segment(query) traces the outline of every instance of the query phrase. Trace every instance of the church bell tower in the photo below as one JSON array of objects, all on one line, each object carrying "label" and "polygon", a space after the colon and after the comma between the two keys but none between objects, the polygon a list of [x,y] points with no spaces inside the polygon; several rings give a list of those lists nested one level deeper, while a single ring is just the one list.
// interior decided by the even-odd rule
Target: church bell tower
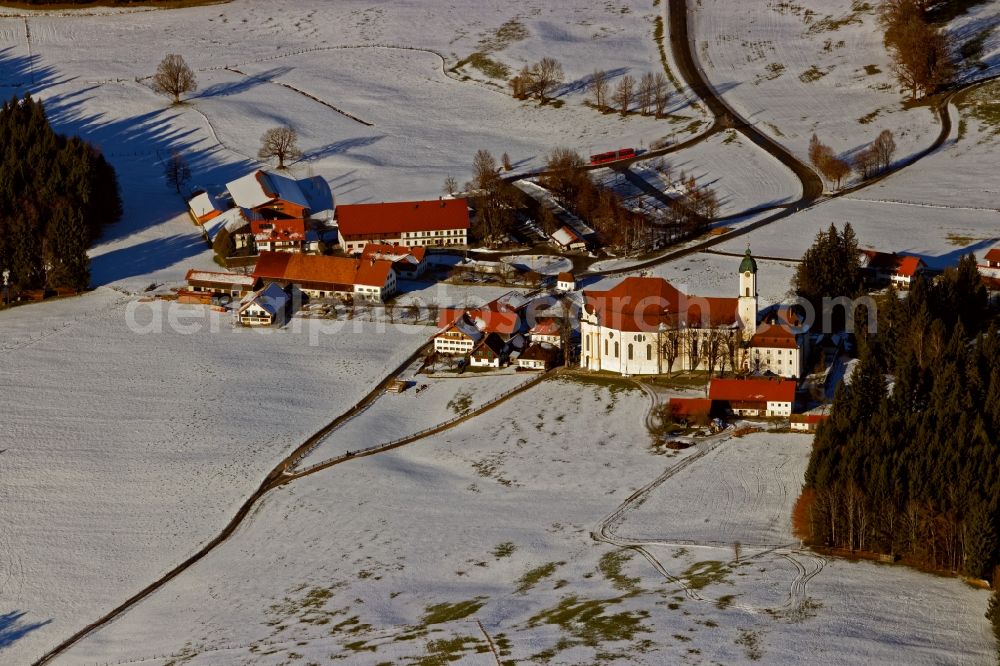
[{"label": "church bell tower", "polygon": [[749,244],[739,268],[739,285],[738,314],[743,327],[744,336],[748,338],[755,333],[757,325],[758,302],[757,283],[757,264],[752,256]]}]

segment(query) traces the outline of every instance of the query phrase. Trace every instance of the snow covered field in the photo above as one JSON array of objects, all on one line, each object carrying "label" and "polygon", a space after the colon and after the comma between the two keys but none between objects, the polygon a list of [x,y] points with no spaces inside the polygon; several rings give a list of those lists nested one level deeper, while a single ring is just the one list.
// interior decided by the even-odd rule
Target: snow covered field
[{"label": "snow covered field", "polygon": [[[213,324],[201,307],[180,307],[174,316],[200,331],[136,334],[152,313],[134,295],[150,284],[177,284],[189,267],[212,269],[211,254],[163,178],[161,161],[176,149],[190,160],[196,185],[220,185],[255,168],[260,133],[278,123],[296,126],[306,154],[293,173],[326,177],[339,203],[437,196],[446,175],[466,181],[477,148],[509,153],[516,170],[535,168],[557,144],[593,152],[698,132],[702,112],[676,100],[669,120],[603,115],[584,105],[586,78],[594,68],[636,76],[661,67],[652,29],[666,2],[547,3],[534,0],[445,4],[239,0],[226,4],[172,11],[92,10],[0,18],[0,86],[41,96],[56,127],[96,142],[120,174],[126,214],[92,250],[93,283],[104,286],[88,295],[0,312],[0,398],[0,596],[4,601],[0,662],[24,664],[151,582],[214,536],[272,467],[314,431],[348,408],[429,337],[432,328],[296,319],[301,329],[262,333]],[[785,520],[808,454],[808,437],[764,434],[724,443],[669,479],[614,528],[617,538],[651,541],[646,552],[676,579],[665,578],[643,556],[596,542],[590,534],[633,491],[700,450],[656,457],[643,426],[646,395],[615,382],[562,379],[546,383],[469,422],[405,448],[331,468],[271,493],[230,541],[182,576],[56,661],[71,665],[145,658],[147,663],[236,664],[338,659],[363,663],[461,655],[464,663],[495,663],[488,642],[516,661],[649,663],[718,662],[817,663],[965,663],[989,660],[994,649],[982,616],[986,595],[953,581],[898,568],[828,561],[800,551],[756,556],[763,544],[793,543]],[[871,14],[837,1],[802,0],[817,13],[808,24],[794,3],[700,1],[693,23],[708,76],[740,111],[801,154],[813,130],[847,153],[890,126],[904,155],[929,144],[937,128],[927,108],[901,111]],[[798,258],[820,228],[850,220],[867,246],[922,254],[933,267],[953,262],[958,253],[985,247],[999,232],[994,130],[966,117],[963,140],[877,186],[758,230],[749,238],[756,253]],[[336,433],[305,462],[411,433],[485,401],[525,379],[509,376],[433,380],[424,394],[386,395]],[[759,149],[722,134],[667,161],[719,189],[725,214],[798,198],[798,182]],[[500,79],[465,61],[474,52],[515,70],[546,55],[562,60],[568,81],[548,107],[509,98]],[[697,295],[734,295],[736,257],[700,254],[650,270]],[[179,108],[152,93],[146,79],[166,52],[182,52],[198,73],[200,91]],[[479,305],[510,289],[416,283],[399,301]],[[759,260],[762,303],[778,302],[788,287],[794,263]],[[517,259],[547,274],[569,266],[559,260]],[[961,23],[971,31],[994,19],[980,9]],[[746,543],[746,563],[731,564],[733,539]],[[744,237],[721,247],[742,254]],[[792,63],[816,63],[815,71],[793,71]],[[990,37],[983,57],[995,57],[997,42]]]},{"label": "snow covered field", "polygon": [[850,155],[872,141],[883,128],[894,131],[898,157],[909,155],[931,144],[940,129],[934,114],[928,106],[904,110],[901,104],[903,100],[891,75],[889,57],[883,45],[874,9],[877,4],[844,0],[799,0],[795,2],[702,0],[694,7],[692,30],[702,68],[717,91],[742,115],[763,131],[806,160],[808,142],[814,131],[840,155]]},{"label": "snow covered field", "polygon": [[[388,453],[334,467],[274,492],[235,537],[180,579],[71,650],[59,663],[81,664],[131,658],[164,665],[174,655],[189,664],[286,663],[292,659],[407,663],[449,655],[471,664],[493,664],[487,634],[503,658],[564,664],[591,662],[656,664],[712,661],[724,663],[867,663],[866,655],[884,663],[955,664],[987,659],[993,646],[982,612],[986,595],[952,579],[937,578],[901,568],[831,562],[793,549],[763,554],[763,544],[789,544],[788,510],[797,492],[809,450],[808,436],[762,434],[722,442],[699,458],[702,445],[671,457],[654,455],[639,417],[649,406],[645,395],[616,382],[561,379],[550,381],[453,430]],[[617,537],[647,543],[646,549],[674,578],[665,578],[639,554],[595,542],[590,533],[634,490],[672,467],[678,470],[612,530]],[[746,538],[741,564],[732,563],[732,547],[705,547],[702,542]]]},{"label": "snow covered field", "polygon": [[0,426],[0,558],[5,563],[0,590],[6,611],[24,611],[23,626],[43,625],[2,648],[1,662],[19,665],[113,607],[195,551],[197,546],[215,535],[272,468],[307,437],[349,407],[427,339],[424,327],[389,326],[384,332],[362,322],[295,322],[303,328],[261,332],[233,327],[227,315],[211,320],[207,307],[181,306],[153,311],[166,303],[140,303],[106,287],[83,296],[0,312],[0,381],[5,415]]}]

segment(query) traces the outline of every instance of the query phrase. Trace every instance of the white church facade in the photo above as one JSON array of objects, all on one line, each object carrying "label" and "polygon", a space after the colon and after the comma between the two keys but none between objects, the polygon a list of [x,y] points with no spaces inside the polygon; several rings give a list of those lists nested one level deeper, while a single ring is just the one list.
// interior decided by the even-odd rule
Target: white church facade
[{"label": "white church facade", "polygon": [[740,265],[738,277],[739,290],[737,297],[701,297],[685,294],[662,278],[631,276],[607,291],[585,290],[581,322],[580,366],[585,369],[618,373],[625,376],[663,374],[683,370],[769,372],[786,377],[800,377],[802,370],[800,336],[777,324],[758,325],[757,265],[748,249]]}]

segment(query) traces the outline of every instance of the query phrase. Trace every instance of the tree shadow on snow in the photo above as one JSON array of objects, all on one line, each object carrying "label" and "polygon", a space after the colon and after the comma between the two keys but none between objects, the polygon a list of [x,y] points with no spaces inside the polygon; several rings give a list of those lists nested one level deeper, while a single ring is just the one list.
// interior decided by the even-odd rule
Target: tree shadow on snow
[{"label": "tree shadow on snow", "polygon": [[65,79],[57,80],[57,70],[52,67],[42,65],[40,56],[34,55],[16,55],[14,47],[0,49],[0,94],[6,97],[13,95],[22,96],[25,92],[34,94],[39,90],[66,82],[72,79]]},{"label": "tree shadow on snow", "polygon": [[22,620],[27,614],[27,612],[21,611],[11,611],[0,615],[0,650],[9,647],[28,634],[51,623],[52,619],[39,622],[26,622]]},{"label": "tree shadow on snow", "polygon": [[[244,158],[234,158],[234,154],[216,142],[211,132],[190,124],[191,117],[181,118],[193,112],[184,106],[165,107],[121,118],[110,117],[105,113],[88,113],[83,110],[86,102],[102,94],[100,84],[83,89],[46,98],[45,105],[47,115],[54,128],[60,133],[76,135],[95,145],[116,170],[123,200],[124,214],[120,221],[104,230],[99,243],[111,242],[160,224],[186,212],[185,198],[167,185],[163,166],[173,153],[179,153],[188,165],[193,176],[189,189],[200,183],[222,183],[231,181],[260,166]],[[197,230],[192,227],[192,236],[197,238]]]},{"label": "tree shadow on snow", "polygon": [[206,250],[206,243],[193,229],[191,235],[181,234],[157,238],[114,250],[92,257],[90,262],[91,280],[92,285],[107,284],[168,268]]},{"label": "tree shadow on snow", "polygon": [[214,84],[202,89],[195,95],[188,99],[193,100],[212,97],[222,97],[240,94],[251,90],[261,85],[273,83],[273,79],[292,71],[292,67],[277,67],[260,73],[243,75],[231,70],[224,70],[239,78],[238,80]]}]

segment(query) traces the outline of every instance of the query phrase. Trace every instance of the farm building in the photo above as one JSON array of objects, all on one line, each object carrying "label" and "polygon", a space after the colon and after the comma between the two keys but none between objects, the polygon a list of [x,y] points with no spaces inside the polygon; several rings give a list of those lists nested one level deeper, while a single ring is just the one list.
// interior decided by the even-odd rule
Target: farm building
[{"label": "farm building", "polygon": [[343,205],[336,207],[336,217],[342,249],[348,253],[362,252],[367,243],[381,243],[408,247],[419,246],[464,246],[468,243],[469,211],[466,199],[439,200]]},{"label": "farm building", "polygon": [[519,355],[516,362],[519,368],[531,370],[546,370],[550,369],[556,365],[560,354],[558,348],[546,343],[532,343],[525,349]]},{"label": "farm building", "polygon": [[577,283],[574,275],[569,272],[561,272],[557,275],[556,282],[556,290],[563,292],[567,292],[574,291],[577,287]]},{"label": "farm building", "polygon": [[321,250],[318,232],[310,228],[306,219],[262,219],[251,220],[251,230],[258,252],[294,252],[317,253]]},{"label": "farm building", "polygon": [[245,297],[238,311],[238,320],[245,326],[267,326],[283,322],[287,315],[291,300],[287,292],[274,282],[264,288]]},{"label": "farm building", "polygon": [[913,280],[917,275],[926,270],[927,266],[923,260],[917,257],[912,256],[900,257],[894,272],[890,278],[891,282],[899,289],[909,289]]},{"label": "farm building", "polygon": [[562,339],[562,321],[556,318],[541,318],[528,330],[528,335],[532,343],[547,343],[556,346],[560,346]]},{"label": "farm building", "polygon": [[196,194],[189,202],[189,212],[197,225],[202,225],[224,213],[225,207],[217,198],[212,196],[207,192],[203,191]]},{"label": "farm building", "polygon": [[439,331],[433,338],[435,352],[448,355],[465,355],[471,353],[474,348],[485,336],[470,317],[463,314]]},{"label": "farm building", "polygon": [[227,188],[236,206],[253,212],[265,219],[304,219],[310,216],[310,203],[297,181],[276,173],[258,170],[227,184]]},{"label": "farm building", "polygon": [[1000,246],[989,250],[985,256],[985,267],[993,269],[1000,269]]},{"label": "farm building", "polygon": [[727,379],[713,378],[710,385],[709,396],[718,410],[729,411],[738,416],[791,416],[795,403],[796,381],[788,379],[779,378],[765,379],[758,378],[740,379]]},{"label": "farm building", "polygon": [[551,235],[552,242],[558,247],[564,251],[582,250],[586,249],[586,242],[571,229],[567,226],[563,226]]},{"label": "farm building", "polygon": [[807,414],[792,414],[790,417],[790,427],[793,431],[806,432],[810,433],[815,432],[819,424],[828,419],[828,415],[820,413],[811,413]]},{"label": "farm building", "polygon": [[396,277],[390,261],[372,259],[363,261],[351,258],[270,252],[263,252],[254,270],[255,285],[259,285],[274,282],[286,287],[294,285],[304,293],[314,297],[351,296],[362,300],[383,301],[396,291]]},{"label": "farm building", "polygon": [[479,367],[491,367],[498,368],[506,364],[506,343],[497,333],[490,333],[483,338],[472,350],[470,356],[470,362],[472,366]]},{"label": "farm building", "polygon": [[506,340],[521,332],[525,324],[523,314],[528,300],[519,293],[511,291],[481,307],[475,308],[442,308],[439,314],[438,326],[444,327],[449,325],[460,317],[465,316],[475,323],[480,330],[486,333],[496,332]]},{"label": "farm building", "polygon": [[419,246],[408,247],[399,245],[368,243],[360,255],[363,260],[373,258],[391,261],[399,277],[406,279],[417,279],[425,272],[427,265],[425,261],[426,248]]},{"label": "farm building", "polygon": [[223,295],[241,297],[251,292],[254,282],[253,276],[222,272],[203,271],[192,269],[187,272],[185,279],[188,285],[187,291],[205,293],[218,296]]}]

